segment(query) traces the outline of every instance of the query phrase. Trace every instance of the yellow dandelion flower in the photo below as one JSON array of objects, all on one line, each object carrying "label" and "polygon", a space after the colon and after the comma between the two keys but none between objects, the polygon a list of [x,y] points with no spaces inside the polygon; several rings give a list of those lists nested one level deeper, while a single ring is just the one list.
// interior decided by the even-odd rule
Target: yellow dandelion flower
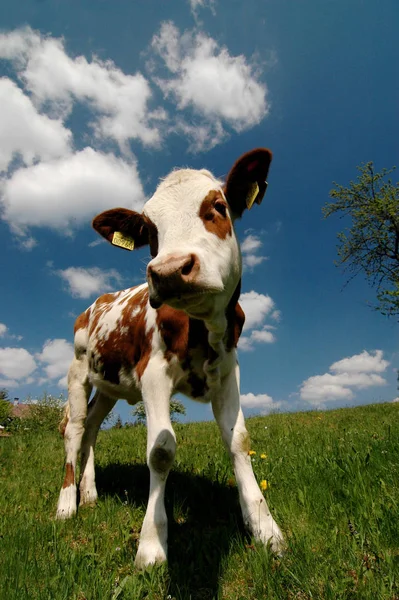
[{"label": "yellow dandelion flower", "polygon": [[267,490],[268,484],[266,480],[262,480],[260,483],[260,489],[263,491]]},{"label": "yellow dandelion flower", "polygon": [[256,455],[256,451],[252,450],[249,450],[248,453],[249,456],[253,456]]},{"label": "yellow dandelion flower", "polygon": [[267,455],[263,453],[260,455],[261,460],[262,459],[267,459]]}]

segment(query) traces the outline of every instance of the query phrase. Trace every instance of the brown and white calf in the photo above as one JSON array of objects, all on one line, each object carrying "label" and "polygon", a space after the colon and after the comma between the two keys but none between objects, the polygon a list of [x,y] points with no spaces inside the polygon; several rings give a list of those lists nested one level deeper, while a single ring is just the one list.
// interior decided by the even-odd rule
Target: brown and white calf
[{"label": "brown and white calf", "polygon": [[[167,560],[167,519],[164,504],[164,494],[167,477],[174,460],[176,443],[169,412],[169,403],[172,395],[178,392],[210,404],[233,463],[244,521],[256,539],[279,551],[283,542],[281,531],[272,517],[254,476],[249,454],[249,439],[240,405],[239,371],[236,348],[245,317],[238,303],[242,269],[240,249],[234,229],[234,221],[255,203],[260,204],[266,189],[266,180],[271,160],[270,150],[257,149],[242,156],[232,168],[225,183],[218,181],[209,171],[185,169],[174,171],[163,180],[140,214],[123,208],[108,210],[94,218],[93,227],[111,243],[132,249],[149,244],[152,258],[147,267],[147,284],[100,296],[75,322],[75,356],[68,374],[68,406],[65,421],[66,474],[58,502],[57,517],[66,519],[77,511],[76,465],[79,449],[81,454],[80,505],[97,500],[94,465],[94,448],[99,427],[118,399],[124,397],[131,405],[144,400],[147,419],[147,461],[150,472],[150,487],[148,504],[135,563],[140,567]],[[91,403],[87,404],[94,385],[96,392]]]}]

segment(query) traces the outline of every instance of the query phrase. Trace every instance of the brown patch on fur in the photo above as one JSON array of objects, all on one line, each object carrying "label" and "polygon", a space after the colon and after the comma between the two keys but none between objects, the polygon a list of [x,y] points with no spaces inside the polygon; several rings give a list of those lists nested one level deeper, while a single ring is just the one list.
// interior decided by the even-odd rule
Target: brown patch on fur
[{"label": "brown patch on fur", "polygon": [[77,318],[75,322],[74,329],[74,335],[79,330],[87,327],[89,321],[90,313],[90,309],[88,309],[78,317]]},{"label": "brown patch on fur", "polygon": [[170,307],[164,304],[157,311],[157,325],[166,347],[165,353],[165,357],[168,361],[175,355],[183,364],[183,368],[187,368],[190,351],[201,348],[207,358],[210,347],[208,341],[208,332],[202,320],[190,318],[185,312]]},{"label": "brown patch on fur", "polygon": [[[117,327],[113,329],[105,340],[97,340],[95,353],[99,355],[97,367],[102,373],[105,380],[115,384],[119,384],[119,374],[122,369],[130,370],[135,369],[138,379],[140,380],[148,363],[151,352],[152,330],[146,334],[146,324],[145,319],[148,300],[148,291],[143,289],[127,301],[121,312]],[[97,319],[96,326],[104,312],[103,310]],[[133,313],[139,306],[139,311],[133,317]]]},{"label": "brown patch on fur", "polygon": [[66,466],[66,473],[62,488],[64,489],[75,483],[75,477],[74,470],[72,464],[73,463],[67,463]]},{"label": "brown patch on fur", "polygon": [[166,360],[170,361],[175,354],[180,361],[184,360],[187,354],[188,347],[189,325],[189,317],[184,312],[170,307],[164,304],[157,311],[157,315],[156,322],[162,338],[166,346],[165,355]]},{"label": "brown patch on fur", "polygon": [[225,239],[228,235],[232,236],[232,225],[228,213],[228,206],[220,191],[211,190],[201,204],[199,216],[202,220],[207,231],[214,234],[221,239]]}]

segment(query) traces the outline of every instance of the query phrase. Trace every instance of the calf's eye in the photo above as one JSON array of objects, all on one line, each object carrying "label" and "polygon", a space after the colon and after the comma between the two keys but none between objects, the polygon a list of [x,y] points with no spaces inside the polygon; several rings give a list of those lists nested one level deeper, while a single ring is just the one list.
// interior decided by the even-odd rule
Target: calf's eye
[{"label": "calf's eye", "polygon": [[217,201],[214,205],[215,210],[224,217],[226,217],[227,213],[227,207],[225,203],[221,201]]}]

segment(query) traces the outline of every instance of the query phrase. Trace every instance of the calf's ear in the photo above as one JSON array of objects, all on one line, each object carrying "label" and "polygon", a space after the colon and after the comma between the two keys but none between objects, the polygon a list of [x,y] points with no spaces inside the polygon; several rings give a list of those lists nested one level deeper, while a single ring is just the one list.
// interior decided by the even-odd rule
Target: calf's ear
[{"label": "calf's ear", "polygon": [[92,224],[93,228],[103,237],[112,244],[128,250],[133,250],[149,243],[149,229],[146,217],[139,213],[123,208],[116,208],[101,213],[94,218]]},{"label": "calf's ear", "polygon": [[260,148],[251,151],[241,156],[236,162],[228,174],[224,190],[225,195],[233,214],[237,217],[241,217],[245,209],[250,209],[254,203],[260,204],[266,191],[267,185],[267,177],[272,157],[271,150]]}]

